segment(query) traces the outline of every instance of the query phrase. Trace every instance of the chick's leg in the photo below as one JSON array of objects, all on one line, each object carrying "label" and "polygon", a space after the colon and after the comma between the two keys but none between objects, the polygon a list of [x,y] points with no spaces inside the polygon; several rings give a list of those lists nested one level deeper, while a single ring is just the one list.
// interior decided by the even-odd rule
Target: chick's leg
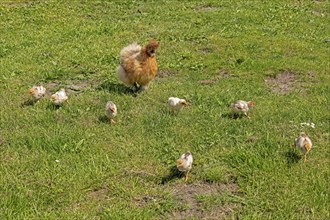
[{"label": "chick's leg", "polygon": [[304,162],[306,162],[306,154],[304,154]]},{"label": "chick's leg", "polygon": [[188,180],[188,175],[189,171],[186,171],[185,174],[185,182],[189,181]]},{"label": "chick's leg", "polygon": [[110,122],[110,124],[115,124],[116,123],[111,117]]}]

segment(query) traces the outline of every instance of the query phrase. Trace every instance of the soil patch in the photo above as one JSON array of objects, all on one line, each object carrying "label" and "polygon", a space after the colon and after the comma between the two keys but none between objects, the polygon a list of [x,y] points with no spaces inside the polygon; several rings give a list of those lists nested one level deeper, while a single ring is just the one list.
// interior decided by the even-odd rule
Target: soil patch
[{"label": "soil patch", "polygon": [[206,48],[201,48],[200,47],[199,52],[203,54],[207,54],[211,52],[213,50],[210,48],[204,47]]},{"label": "soil patch", "polygon": [[[180,182],[164,186],[166,187],[163,189],[171,193],[176,202],[175,207],[167,211],[161,218],[162,219],[227,219],[230,215],[234,215],[235,211],[241,207],[240,202],[232,202],[228,199],[230,195],[234,195],[239,193],[239,188],[237,184],[233,183],[223,184],[225,183],[219,183],[197,182],[190,184],[185,184],[184,182]],[[134,204],[138,207],[145,207],[151,204],[162,204],[165,198],[158,195],[145,195],[133,198]],[[216,203],[214,199],[220,200]]]},{"label": "soil patch", "polygon": [[228,71],[223,69],[221,70],[220,70],[218,74],[214,76],[210,79],[201,80],[198,82],[202,85],[211,85],[216,83],[222,78],[226,78],[233,77],[233,75],[228,73]]},{"label": "soil patch", "polygon": [[81,92],[91,86],[91,83],[89,81],[85,80],[79,80],[81,81],[77,81],[71,82],[68,86],[67,84],[66,88],[69,94],[72,93],[76,93]]},{"label": "soil patch", "polygon": [[11,7],[27,7],[32,6],[36,4],[40,3],[40,1],[27,1],[29,0],[23,1],[19,1],[15,0],[17,1],[8,1],[0,3],[0,6]]},{"label": "soil patch", "polygon": [[148,203],[152,203],[162,200],[163,198],[159,196],[153,195],[146,195],[148,196],[137,197],[139,198],[134,198],[134,201],[137,206],[142,207],[148,204]]},{"label": "soil patch", "polygon": [[293,90],[293,86],[297,79],[297,77],[295,73],[292,71],[286,70],[281,72],[274,77],[267,77],[265,80],[266,84],[271,88],[272,92],[279,94],[286,94],[292,91]]},{"label": "soil patch", "polygon": [[173,212],[169,213],[169,219],[183,219],[195,217],[199,219],[224,219],[240,206],[238,203],[225,203],[217,204],[205,209],[202,202],[198,200],[198,197],[203,196],[220,196],[224,194],[233,194],[237,193],[239,188],[237,184],[232,183],[228,184],[218,183],[212,183],[198,182],[200,183],[187,184],[189,185],[181,184],[177,184],[171,187],[172,192],[178,200],[179,206],[188,208],[176,210]]},{"label": "soil patch", "polygon": [[106,188],[98,188],[100,189],[95,189],[92,191],[88,192],[87,196],[91,199],[96,200],[102,200],[106,199],[107,195],[109,190]]},{"label": "soil patch", "polygon": [[212,4],[205,4],[197,6],[195,10],[198,11],[203,12],[207,12],[216,11],[220,9],[219,7],[211,5]]},{"label": "soil patch", "polygon": [[156,76],[159,78],[164,78],[176,75],[178,74],[178,71],[174,70],[166,69],[161,69],[163,70],[159,70]]},{"label": "soil patch", "polygon": [[[43,86],[47,89],[47,93],[50,94],[52,94],[56,92],[61,88],[65,88],[66,91],[68,95],[75,93],[79,93],[89,88],[94,88],[96,87],[96,83],[92,81],[91,82],[88,80],[71,80],[63,83],[53,82],[45,83]],[[62,85],[65,84],[67,85]]]}]

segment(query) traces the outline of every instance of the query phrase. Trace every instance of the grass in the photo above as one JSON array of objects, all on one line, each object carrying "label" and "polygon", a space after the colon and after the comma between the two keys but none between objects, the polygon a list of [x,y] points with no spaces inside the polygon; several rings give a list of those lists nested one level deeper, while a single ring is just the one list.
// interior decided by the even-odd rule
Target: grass
[{"label": "grass", "polygon": [[[6,0],[0,2],[0,107],[0,219],[168,219],[193,218],[228,219],[329,219],[329,104],[329,1],[218,1],[214,0],[196,1],[50,1]],[[147,91],[134,96],[115,78],[119,49],[132,42],[145,43],[151,38],[155,38],[162,43],[157,55],[159,74]],[[33,105],[28,104],[28,89],[35,84],[45,85],[51,93],[62,87],[78,86],[80,91],[71,93],[67,104],[56,110],[46,98]],[[189,182],[186,186],[173,167],[177,158],[188,149],[194,154],[194,163]],[[251,118],[231,119],[228,104],[237,99],[256,101]],[[291,148],[294,138],[303,130],[308,133],[314,144],[305,164],[299,152]],[[166,103],[169,96],[187,97],[192,103],[175,117],[169,113]],[[114,127],[105,122],[104,106],[109,99],[118,105],[117,123]],[[317,128],[301,127],[300,122],[314,122]],[[278,77],[285,73],[291,74],[291,81],[281,81]],[[272,79],[273,84],[266,83],[267,79]],[[281,93],[282,88],[289,88]]]}]

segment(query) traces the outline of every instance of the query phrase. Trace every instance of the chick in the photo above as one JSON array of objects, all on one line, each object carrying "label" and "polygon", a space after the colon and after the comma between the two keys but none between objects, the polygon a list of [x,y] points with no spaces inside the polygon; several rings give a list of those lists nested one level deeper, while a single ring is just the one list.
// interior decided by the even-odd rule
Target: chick
[{"label": "chick", "polygon": [[183,107],[188,105],[187,101],[185,99],[181,99],[176,97],[171,97],[168,99],[168,103],[173,113],[178,112],[183,108]]},{"label": "chick", "polygon": [[238,100],[236,101],[230,105],[231,109],[233,110],[233,114],[236,113],[242,113],[249,118],[248,113],[251,107],[255,106],[255,103],[251,101],[249,101],[247,102],[242,100]]},{"label": "chick", "polygon": [[50,98],[53,103],[53,104],[57,105],[61,105],[62,104],[66,101],[67,101],[68,97],[66,94],[65,89],[63,88],[59,90],[59,91],[52,95],[51,96]]},{"label": "chick", "polygon": [[192,167],[193,160],[193,156],[192,156],[191,152],[188,151],[181,155],[181,157],[176,161],[176,165],[179,171],[184,172],[185,176],[185,182],[187,182],[188,178],[188,174]]},{"label": "chick", "polygon": [[29,92],[32,97],[35,101],[39,101],[40,99],[46,95],[46,88],[42,86],[33,86],[33,87],[29,89]]},{"label": "chick", "polygon": [[106,108],[105,108],[107,116],[110,122],[110,124],[114,124],[116,122],[112,119],[117,115],[117,108],[115,104],[113,102],[109,101],[106,104]]},{"label": "chick", "polygon": [[306,154],[310,151],[312,147],[312,143],[310,138],[307,136],[305,132],[301,132],[299,136],[295,140],[295,141],[294,145],[301,150],[301,151],[304,155],[304,162],[306,162]]}]

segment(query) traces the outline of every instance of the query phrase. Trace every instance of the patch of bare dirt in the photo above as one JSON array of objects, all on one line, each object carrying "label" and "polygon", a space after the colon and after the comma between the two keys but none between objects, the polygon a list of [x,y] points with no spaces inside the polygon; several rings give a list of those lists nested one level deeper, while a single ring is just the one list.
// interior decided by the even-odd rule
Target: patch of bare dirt
[{"label": "patch of bare dirt", "polygon": [[258,140],[259,139],[255,136],[250,136],[246,138],[245,142],[248,143],[252,143]]},{"label": "patch of bare dirt", "polygon": [[225,193],[233,194],[238,192],[238,185],[233,183],[228,184],[218,183],[200,183],[202,182],[185,185],[186,184],[177,184],[171,187],[173,193],[178,199],[179,203],[181,207],[186,207],[188,208],[176,210],[170,213],[168,217],[171,219],[183,219],[195,217],[199,219],[224,219],[239,207],[239,204],[235,203],[227,203],[215,205],[207,209],[204,208],[202,202],[198,201],[197,196],[220,196]]},{"label": "patch of bare dirt", "polygon": [[49,82],[42,85],[47,89],[47,93],[49,94],[52,94],[59,90],[59,89],[64,87],[65,88],[68,95],[75,93],[79,93],[89,88],[96,88],[96,82],[91,81],[87,80],[71,80],[64,83],[66,84],[65,86],[61,86],[62,82],[61,84],[57,82]]},{"label": "patch of bare dirt", "polygon": [[90,82],[86,80],[79,80],[81,81],[77,81],[71,82],[68,86],[67,84],[66,89],[70,95],[71,92],[72,93],[78,93],[83,91],[89,87],[91,86]]},{"label": "patch of bare dirt", "polygon": [[160,78],[164,78],[176,75],[179,73],[175,70],[165,69],[161,69],[163,70],[159,70],[156,76]]},{"label": "patch of bare dirt", "polygon": [[218,74],[214,76],[210,79],[200,80],[199,83],[203,85],[211,85],[216,83],[222,78],[226,78],[233,77],[233,75],[228,73],[228,71],[223,69],[224,70],[220,70]]},{"label": "patch of bare dirt", "polygon": [[199,51],[199,52],[203,54],[207,54],[211,52],[213,50],[211,48],[205,47],[204,48],[200,48]]},{"label": "patch of bare dirt", "polygon": [[292,91],[293,90],[293,86],[297,79],[297,74],[292,71],[286,70],[281,72],[274,77],[267,77],[265,80],[266,84],[271,88],[272,92],[279,94],[286,94]]},{"label": "patch of bare dirt", "polygon": [[48,82],[50,83],[46,83],[43,85],[47,90],[48,91],[54,91],[55,89],[59,84],[60,83],[52,82]]},{"label": "patch of bare dirt", "polygon": [[4,141],[0,133],[0,146],[4,144]]},{"label": "patch of bare dirt", "polygon": [[134,202],[136,206],[142,207],[148,204],[148,203],[152,203],[162,200],[163,198],[159,196],[153,195],[145,195],[147,196],[138,197],[134,198]]},{"label": "patch of bare dirt", "polygon": [[107,195],[109,190],[106,188],[98,188],[100,189],[96,189],[92,191],[88,192],[87,196],[91,199],[96,200],[102,200],[106,199]]},{"label": "patch of bare dirt", "polygon": [[1,2],[0,5],[1,6],[12,8],[13,7],[28,7],[32,6],[41,2],[42,1],[31,1],[25,0],[19,1],[15,0],[17,1],[9,1]]},{"label": "patch of bare dirt", "polygon": [[205,4],[197,6],[195,10],[198,11],[203,12],[207,12],[216,11],[220,9],[219,7],[211,5],[212,4]]}]

